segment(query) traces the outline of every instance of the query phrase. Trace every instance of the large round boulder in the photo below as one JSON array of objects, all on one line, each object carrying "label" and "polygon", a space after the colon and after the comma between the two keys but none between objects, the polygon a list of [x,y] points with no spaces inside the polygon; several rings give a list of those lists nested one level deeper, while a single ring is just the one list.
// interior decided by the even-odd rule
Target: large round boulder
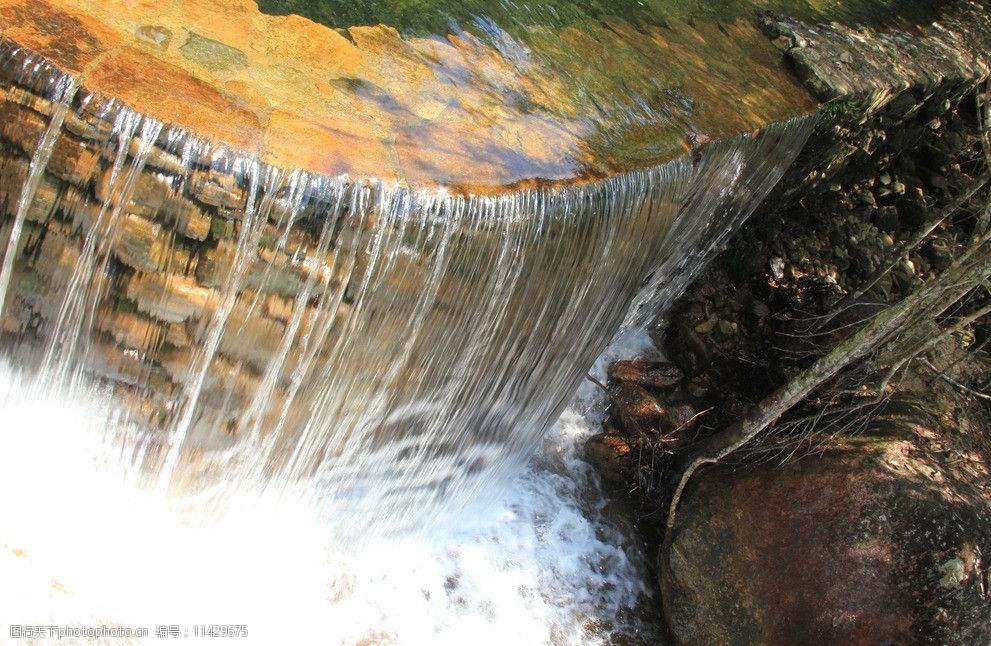
[{"label": "large round boulder", "polygon": [[678,642],[689,644],[828,644],[991,643],[991,603],[988,562],[991,557],[991,525],[985,463],[977,454],[923,449],[908,440],[887,440],[857,447],[835,448],[784,465],[770,462],[748,467],[716,467],[698,474],[681,501],[669,546],[659,555],[666,618]]}]

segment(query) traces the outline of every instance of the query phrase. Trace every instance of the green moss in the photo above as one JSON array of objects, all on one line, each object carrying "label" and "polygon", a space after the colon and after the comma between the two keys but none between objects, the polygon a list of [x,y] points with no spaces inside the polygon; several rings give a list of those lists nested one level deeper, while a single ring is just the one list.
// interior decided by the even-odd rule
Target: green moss
[{"label": "green moss", "polygon": [[822,121],[826,123],[832,123],[845,120],[856,114],[859,110],[856,104],[851,101],[841,100],[843,101],[834,101],[825,106],[821,111],[822,117]]},{"label": "green moss", "polygon": [[475,25],[496,25],[512,33],[517,31],[514,27],[525,25],[563,26],[612,15],[634,18],[644,13],[644,5],[636,0],[543,0],[539,3],[524,3],[516,5],[505,2],[494,3],[475,0],[394,0],[383,2],[364,0],[259,0],[259,7],[263,12],[275,15],[298,14],[332,27],[346,27],[357,25],[387,24],[407,33],[423,35],[447,33],[460,27],[465,28]]}]

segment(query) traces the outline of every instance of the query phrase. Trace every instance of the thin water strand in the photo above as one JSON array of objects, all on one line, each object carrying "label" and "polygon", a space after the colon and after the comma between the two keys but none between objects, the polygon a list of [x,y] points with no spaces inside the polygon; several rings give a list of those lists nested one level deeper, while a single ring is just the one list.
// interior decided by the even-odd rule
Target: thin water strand
[{"label": "thin water strand", "polygon": [[27,177],[21,191],[2,264],[0,268],[0,318],[3,312],[24,223],[41,181],[68,112],[77,87],[76,79],[66,76],[55,80],[56,88],[48,125],[30,161]]}]

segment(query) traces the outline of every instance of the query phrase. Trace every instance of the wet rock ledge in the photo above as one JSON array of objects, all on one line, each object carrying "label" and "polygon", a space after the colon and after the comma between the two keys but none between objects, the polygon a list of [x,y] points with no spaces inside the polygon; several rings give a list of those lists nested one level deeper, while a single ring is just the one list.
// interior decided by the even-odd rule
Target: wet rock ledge
[{"label": "wet rock ledge", "polygon": [[[0,33],[79,79],[88,91],[122,101],[136,111],[242,152],[257,154],[264,163],[322,174],[389,179],[418,188],[440,185],[478,192],[502,192],[519,183],[590,180],[667,161],[688,151],[696,140],[723,139],[815,109],[816,104],[787,72],[781,57],[750,19],[751,1],[731,2],[722,20],[696,20],[680,13],[656,13],[645,6],[633,17],[611,12],[594,21],[477,20],[434,33],[405,32],[383,23],[324,25],[296,15],[265,15],[253,0],[141,0],[1,0]],[[554,14],[537,1],[535,15]]]}]

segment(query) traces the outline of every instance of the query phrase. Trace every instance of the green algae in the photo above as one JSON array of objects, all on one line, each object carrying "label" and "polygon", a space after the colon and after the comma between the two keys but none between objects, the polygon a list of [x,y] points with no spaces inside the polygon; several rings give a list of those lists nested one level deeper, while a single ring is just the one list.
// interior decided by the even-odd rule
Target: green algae
[{"label": "green algae", "polygon": [[180,48],[181,53],[188,59],[202,65],[213,72],[225,72],[236,71],[246,68],[248,64],[248,59],[245,53],[235,48],[192,32],[190,32],[187,40]]}]

